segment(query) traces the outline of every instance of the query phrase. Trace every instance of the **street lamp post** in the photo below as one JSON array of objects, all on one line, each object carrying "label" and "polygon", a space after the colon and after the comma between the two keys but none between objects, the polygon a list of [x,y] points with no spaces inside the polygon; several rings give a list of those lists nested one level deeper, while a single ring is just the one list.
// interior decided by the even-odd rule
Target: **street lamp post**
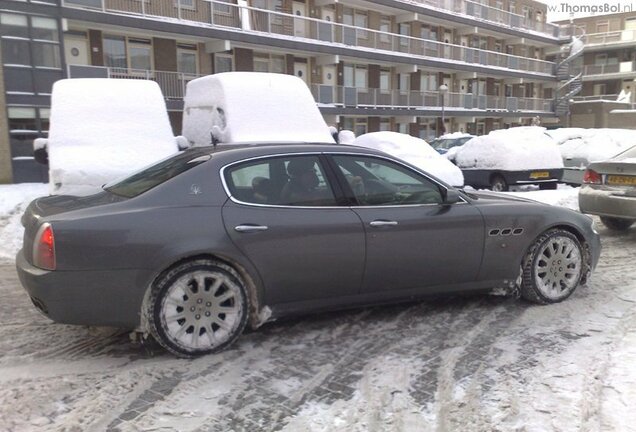
[{"label": "street lamp post", "polygon": [[439,86],[438,90],[441,97],[441,130],[439,134],[440,136],[444,134],[446,132],[445,127],[445,95],[448,91],[448,86],[445,84],[443,84]]}]

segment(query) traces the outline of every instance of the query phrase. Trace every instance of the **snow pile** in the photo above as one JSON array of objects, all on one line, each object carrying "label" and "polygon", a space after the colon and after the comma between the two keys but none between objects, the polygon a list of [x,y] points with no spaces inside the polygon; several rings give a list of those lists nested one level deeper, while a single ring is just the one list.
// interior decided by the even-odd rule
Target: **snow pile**
[{"label": "snow pile", "polygon": [[12,185],[0,185],[0,260],[9,259],[13,259],[20,248],[21,248],[24,230],[20,222],[21,217],[29,203],[34,199],[48,194],[48,185],[39,183],[23,183]]},{"label": "snow pile", "polygon": [[429,173],[453,186],[463,186],[463,175],[460,169],[438,153],[423,140],[412,136],[395,132],[379,132],[367,133],[355,139],[353,145],[379,150],[401,159]]},{"label": "snow pile", "polygon": [[569,185],[559,184],[557,190],[531,190],[512,192],[500,192],[502,193],[529,199],[555,206],[567,208],[577,211],[579,211],[578,197],[579,189],[581,188],[568,186]]},{"label": "snow pile", "polygon": [[450,158],[453,157],[457,165],[463,169],[496,169],[510,171],[521,171],[525,170],[563,168],[563,163],[558,147],[554,142],[545,132],[546,128],[535,126],[527,126],[493,131],[487,135],[475,137],[446,156]]},{"label": "snow pile", "polygon": [[636,130],[618,129],[589,129],[567,128],[553,131],[549,131],[551,136],[568,136],[568,131],[573,131],[569,134],[573,137],[568,140],[564,140],[559,148],[564,159],[581,159],[589,162],[602,161],[610,158],[627,149],[636,145]]},{"label": "snow pile", "polygon": [[229,72],[207,76],[193,80],[188,83],[184,104],[183,125],[183,135],[193,144],[199,146],[211,144],[212,136],[219,142],[229,143],[282,142],[299,142],[334,143],[332,136],[306,84],[299,78],[290,75],[249,72]]},{"label": "snow pile", "polygon": [[51,194],[88,194],[99,190],[101,185],[151,164],[177,151],[177,145],[171,129],[162,93],[157,83],[146,80],[102,79],[69,79],[56,82],[53,86],[51,112],[51,123],[48,142]]}]

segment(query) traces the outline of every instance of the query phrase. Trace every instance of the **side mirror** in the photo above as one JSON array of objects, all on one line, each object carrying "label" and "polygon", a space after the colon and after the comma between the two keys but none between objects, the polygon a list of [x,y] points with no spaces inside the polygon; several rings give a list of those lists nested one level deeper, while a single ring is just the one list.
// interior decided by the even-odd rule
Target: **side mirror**
[{"label": "side mirror", "polygon": [[39,163],[44,165],[48,164],[48,139],[44,138],[36,138],[33,143],[34,153],[34,157],[35,161]]},{"label": "side mirror", "polygon": [[175,137],[175,141],[179,150],[184,150],[190,147],[191,145],[187,138],[181,135]]},{"label": "side mirror", "polygon": [[459,193],[456,189],[448,189],[446,193],[446,196],[443,203],[445,205],[451,205],[460,202],[461,200]]}]

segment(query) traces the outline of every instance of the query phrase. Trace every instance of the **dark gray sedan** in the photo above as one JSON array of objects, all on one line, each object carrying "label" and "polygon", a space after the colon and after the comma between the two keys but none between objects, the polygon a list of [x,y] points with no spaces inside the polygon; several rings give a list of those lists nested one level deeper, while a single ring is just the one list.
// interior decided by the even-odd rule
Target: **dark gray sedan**
[{"label": "dark gray sedan", "polygon": [[600,255],[600,242],[589,216],[523,199],[458,191],[439,180],[381,152],[350,146],[320,145],[261,145],[230,149],[196,148],[182,152],[88,197],[52,196],[32,201],[23,217],[24,245],[16,258],[19,277],[35,306],[54,321],[72,324],[117,326],[149,333],[164,347],[177,355],[191,356],[218,351],[233,342],[248,324],[253,327],[283,315],[408,300],[426,295],[503,288],[541,304],[560,302],[587,280]]}]

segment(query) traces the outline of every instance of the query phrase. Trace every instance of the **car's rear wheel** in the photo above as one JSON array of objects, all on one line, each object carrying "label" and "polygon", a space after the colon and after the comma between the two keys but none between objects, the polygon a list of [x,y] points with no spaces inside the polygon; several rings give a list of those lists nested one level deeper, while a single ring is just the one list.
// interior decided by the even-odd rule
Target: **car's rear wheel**
[{"label": "car's rear wheel", "polygon": [[522,280],[520,288],[520,295],[527,300],[541,304],[557,303],[569,297],[580,283],[583,274],[584,260],[584,253],[582,245],[572,233],[559,229],[555,229],[546,232],[537,238],[527,253],[522,266]]},{"label": "car's rear wheel", "polygon": [[615,231],[624,231],[628,229],[633,225],[634,221],[629,219],[616,218],[612,217],[600,217],[602,223],[608,228]]},{"label": "car's rear wheel", "polygon": [[249,303],[244,284],[239,275],[233,268],[219,261],[203,259],[181,263],[159,278],[153,286],[147,304],[146,314],[152,336],[167,350],[179,356],[190,357],[216,352],[223,349],[235,341],[242,332],[247,322]]},{"label": "car's rear wheel", "polygon": [[493,175],[490,180],[490,187],[492,191],[500,192],[507,191],[508,191],[508,185],[505,180],[501,175]]}]

